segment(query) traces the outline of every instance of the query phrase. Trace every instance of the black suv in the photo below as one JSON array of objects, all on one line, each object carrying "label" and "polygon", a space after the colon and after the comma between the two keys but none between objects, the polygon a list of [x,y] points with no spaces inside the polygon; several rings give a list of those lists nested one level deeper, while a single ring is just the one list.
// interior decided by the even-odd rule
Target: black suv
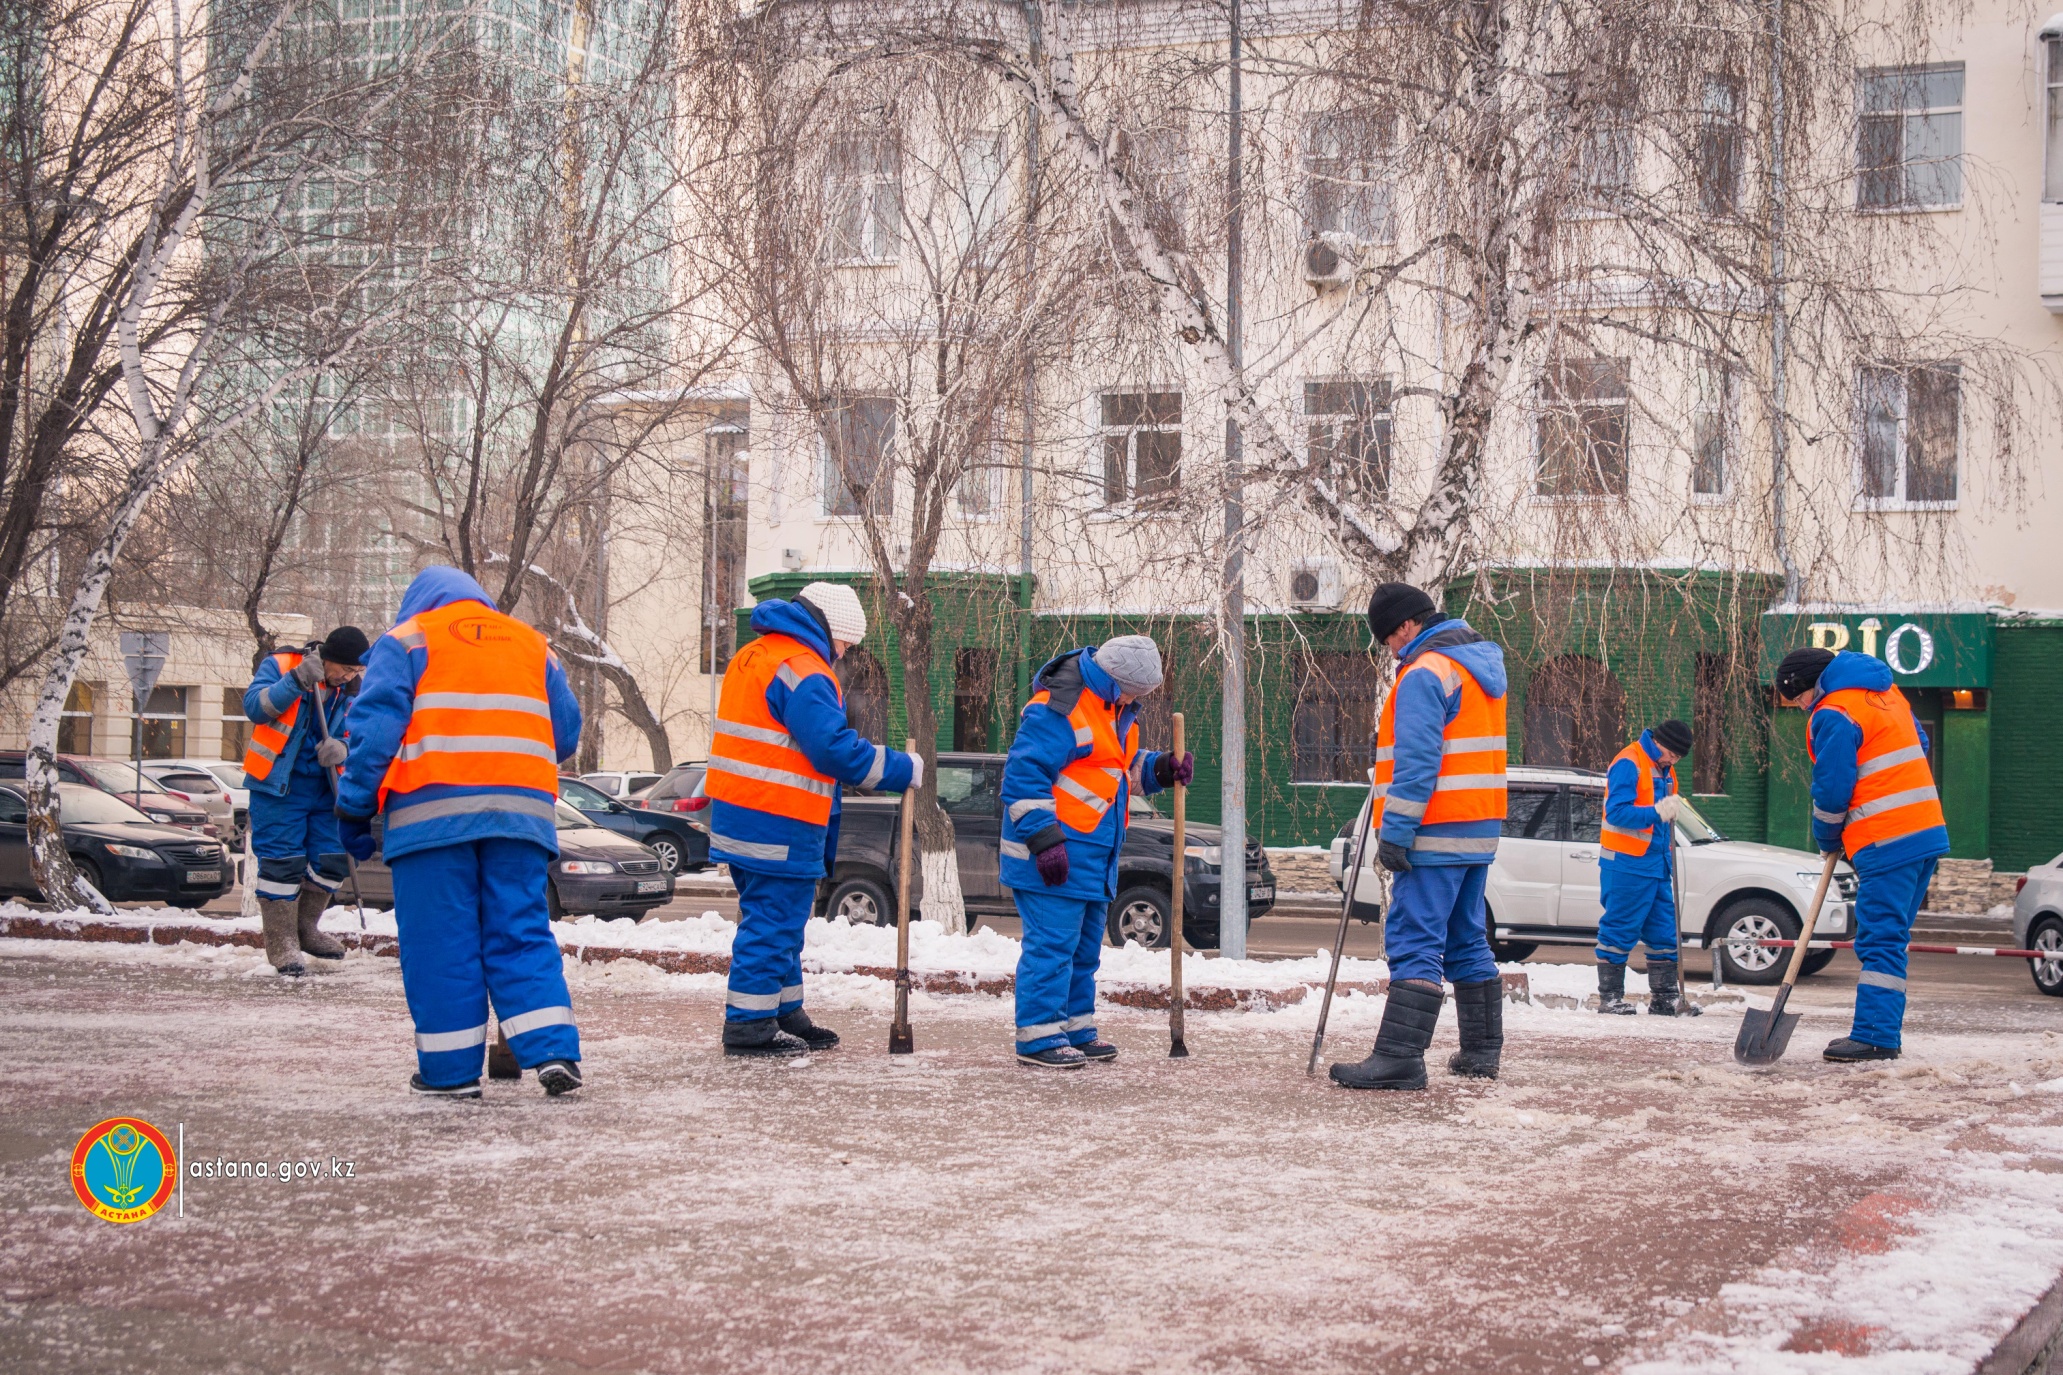
[{"label": "black suv", "polygon": [[698,872],[708,867],[709,838],[707,830],[692,824],[688,815],[633,807],[613,800],[582,779],[562,776],[559,781],[561,799],[583,814],[593,826],[621,834],[654,850],[667,873]]},{"label": "black suv", "polygon": [[[968,915],[1017,916],[1014,898],[1000,882],[1001,786],[1005,755],[943,752],[936,761],[939,802],[954,823],[959,874]],[[893,920],[898,796],[845,789],[834,872],[819,887],[819,916],[842,916],[855,923],[886,923]],[[1144,799],[1132,797],[1130,818],[1119,860],[1118,891],[1110,906],[1106,930],[1113,946],[1133,940],[1162,949],[1168,944],[1173,870],[1173,824]],[[1184,909],[1184,938],[1196,948],[1217,948],[1219,933],[1219,827],[1187,825]],[[1250,916],[1262,916],[1273,906],[1274,878],[1258,840],[1249,840],[1245,864]],[[913,865],[913,910],[922,890]]]}]

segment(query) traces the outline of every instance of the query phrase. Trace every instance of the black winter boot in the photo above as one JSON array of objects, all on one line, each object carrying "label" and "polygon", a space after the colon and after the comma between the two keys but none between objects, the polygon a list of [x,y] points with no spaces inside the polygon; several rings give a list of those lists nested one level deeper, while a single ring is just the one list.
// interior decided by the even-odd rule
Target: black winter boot
[{"label": "black winter boot", "polygon": [[1358,1064],[1336,1063],[1330,1067],[1330,1078],[1343,1086],[1359,1089],[1422,1090],[1428,1085],[1423,1055],[1432,1038],[1443,999],[1439,987],[1415,981],[1390,984],[1384,1017],[1371,1055]]},{"label": "black winter boot", "polygon": [[1600,1006],[1598,1010],[1601,1014],[1616,1015],[1635,1015],[1637,1009],[1624,998],[1626,966],[1600,960],[1597,965]]},{"label": "black winter boot", "polygon": [[805,1042],[811,1051],[827,1050],[840,1045],[840,1037],[833,1031],[815,1025],[805,1010],[798,1008],[793,1012],[781,1015],[776,1019],[780,1030]]},{"label": "black winter boot", "polygon": [[1448,1060],[1449,1071],[1457,1076],[1495,1079],[1498,1075],[1503,1039],[1502,1019],[1503,993],[1500,979],[1455,983],[1455,1000],[1461,1049]]},{"label": "black winter boot", "polygon": [[537,1080],[549,1097],[556,1097],[582,1088],[583,1079],[577,1062],[555,1058],[536,1067]]},{"label": "black winter boot", "polygon": [[1646,974],[1650,988],[1650,1000],[1648,1011],[1652,1015],[1694,1017],[1701,1016],[1703,1009],[1691,1002],[1684,996],[1679,980],[1679,963],[1672,961],[1662,961],[1650,958],[1647,965]]},{"label": "black winter boot", "polygon": [[1822,1054],[1826,1061],[1843,1063],[1899,1059],[1900,1048],[1879,1046],[1845,1036],[1830,1043]]},{"label": "black winter boot", "polygon": [[725,1021],[723,1025],[722,1042],[725,1055],[767,1058],[790,1058],[809,1054],[811,1049],[807,1042],[781,1030],[775,1018],[760,1018],[747,1021]]}]

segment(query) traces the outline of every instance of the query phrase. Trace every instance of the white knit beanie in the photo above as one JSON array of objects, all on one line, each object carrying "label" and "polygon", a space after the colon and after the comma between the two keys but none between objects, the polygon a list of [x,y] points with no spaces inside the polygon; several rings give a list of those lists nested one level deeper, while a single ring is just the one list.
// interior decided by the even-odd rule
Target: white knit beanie
[{"label": "white knit beanie", "polygon": [[866,637],[868,622],[863,606],[855,591],[847,585],[819,581],[806,585],[797,596],[824,615],[833,639],[856,645]]},{"label": "white knit beanie", "polygon": [[1108,640],[1093,653],[1096,664],[1114,680],[1122,690],[1136,697],[1147,695],[1160,687],[1163,681],[1163,667],[1160,653],[1154,640],[1142,635],[1123,635]]}]

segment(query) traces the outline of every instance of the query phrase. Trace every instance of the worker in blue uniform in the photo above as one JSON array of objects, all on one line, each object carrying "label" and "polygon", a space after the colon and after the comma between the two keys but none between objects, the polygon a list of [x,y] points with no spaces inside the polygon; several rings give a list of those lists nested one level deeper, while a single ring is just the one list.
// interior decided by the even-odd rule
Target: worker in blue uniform
[{"label": "worker in blue uniform", "polygon": [[549,913],[548,866],[557,855],[557,764],[578,749],[583,714],[558,662],[537,630],[500,612],[475,580],[457,569],[435,566],[417,575],[402,598],[399,622],[373,645],[357,706],[336,810],[345,850],[362,861],[373,854],[372,817],[384,813],[382,849],[392,872],[403,986],[415,1027],[418,1068],[410,1087],[422,1095],[478,1099],[490,1004],[515,1059],[553,1097],[581,1087],[579,1038]]},{"label": "worker in blue uniform", "polygon": [[[1193,777],[1193,756],[1138,751],[1137,700],[1161,687],[1164,675],[1159,649],[1147,636],[1127,635],[1056,657],[1040,669],[1006,762],[1002,790],[1001,880],[1013,892],[1024,932],[1016,979],[1016,1052],[1022,1064],[1066,1070],[1116,1058],[1117,1047],[1099,1037],[1094,1020],[1095,980],[1133,789],[1145,796]],[[1236,882],[1244,867],[1236,855],[1226,862]],[[1175,880],[1180,882],[1184,858],[1176,856]]]},{"label": "worker in blue uniform", "polygon": [[1673,718],[1658,723],[1621,751],[1608,768],[1601,835],[1600,882],[1603,907],[1596,946],[1601,1014],[1630,1015],[1636,1010],[1623,996],[1627,964],[1635,944],[1646,944],[1651,1014],[1669,1016],[1698,1016],[1703,1011],[1683,996],[1679,977],[1678,920],[1672,881],[1674,822],[1682,807],[1674,766],[1691,751],[1693,736],[1689,724]]},{"label": "worker in blue uniform", "polygon": [[320,929],[319,920],[347,869],[335,826],[335,769],[344,759],[347,718],[368,642],[357,627],[342,625],[320,642],[266,656],[242,699],[245,715],[253,724],[242,763],[250,796],[251,849],[258,869],[254,880],[268,960],[282,976],[297,977],[305,973],[302,955],[341,961],[345,947]]}]

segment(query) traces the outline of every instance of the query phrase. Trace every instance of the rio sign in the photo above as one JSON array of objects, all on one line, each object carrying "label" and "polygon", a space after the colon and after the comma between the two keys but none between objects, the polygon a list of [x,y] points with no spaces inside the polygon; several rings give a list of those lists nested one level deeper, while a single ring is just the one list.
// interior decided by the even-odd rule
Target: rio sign
[{"label": "rio sign", "polygon": [[1992,619],[1984,613],[1908,613],[1857,608],[1825,612],[1769,612],[1761,619],[1761,681],[1771,682],[1777,662],[1790,650],[1805,646],[1864,654],[1884,661],[1901,687],[1989,688],[1992,656]]}]

